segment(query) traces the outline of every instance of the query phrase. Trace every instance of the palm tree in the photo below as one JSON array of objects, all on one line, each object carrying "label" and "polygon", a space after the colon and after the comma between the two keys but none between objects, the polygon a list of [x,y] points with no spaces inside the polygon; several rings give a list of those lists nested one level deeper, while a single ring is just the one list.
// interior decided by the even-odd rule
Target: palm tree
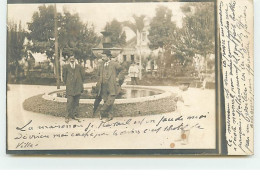
[{"label": "palm tree", "polygon": [[[140,60],[139,65],[140,69],[142,69],[142,43],[141,45],[142,39],[142,32],[145,26],[144,20],[146,16],[144,15],[136,16],[138,15],[133,15],[134,21],[135,21],[134,23],[129,21],[122,22],[124,23],[122,24],[128,27],[136,34],[137,38],[137,43],[136,45],[138,49],[139,47],[139,56]],[[141,79],[142,77],[142,70],[141,70],[139,78]]]}]

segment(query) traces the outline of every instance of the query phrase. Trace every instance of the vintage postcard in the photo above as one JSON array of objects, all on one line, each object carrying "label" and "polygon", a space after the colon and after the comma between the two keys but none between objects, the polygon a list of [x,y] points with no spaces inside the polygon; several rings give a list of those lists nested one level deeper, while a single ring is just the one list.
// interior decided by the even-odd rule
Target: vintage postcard
[{"label": "vintage postcard", "polygon": [[128,1],[103,3],[98,1],[32,1],[9,0],[7,6],[7,154],[78,154],[107,155],[111,154],[138,155],[193,155],[253,155],[253,5],[252,1],[172,1],[166,2]]}]

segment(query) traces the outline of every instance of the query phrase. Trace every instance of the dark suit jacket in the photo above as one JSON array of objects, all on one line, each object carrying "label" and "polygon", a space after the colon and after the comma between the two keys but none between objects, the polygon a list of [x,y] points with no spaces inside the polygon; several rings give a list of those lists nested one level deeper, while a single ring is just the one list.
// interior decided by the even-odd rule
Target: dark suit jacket
[{"label": "dark suit jacket", "polygon": [[[118,95],[119,91],[120,93],[121,88],[118,82],[118,75],[122,68],[117,62],[111,61],[110,60],[108,67],[109,72],[108,75],[108,88],[110,95]],[[100,65],[98,75],[99,75],[99,79],[97,83],[98,92],[98,96],[100,96],[101,92],[101,86],[103,79],[102,80],[103,76],[104,67],[104,63],[103,61]]]},{"label": "dark suit jacket", "polygon": [[85,75],[83,67],[77,64],[75,65],[75,69],[72,69],[70,65],[71,64],[66,64],[68,65],[64,65],[63,70],[63,80],[66,85],[66,95],[77,96],[75,95],[80,95],[83,91],[83,84],[85,76]]}]

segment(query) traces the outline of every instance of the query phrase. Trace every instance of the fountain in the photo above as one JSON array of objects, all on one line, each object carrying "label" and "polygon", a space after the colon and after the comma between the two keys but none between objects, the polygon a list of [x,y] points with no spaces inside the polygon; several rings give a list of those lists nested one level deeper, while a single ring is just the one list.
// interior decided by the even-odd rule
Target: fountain
[{"label": "fountain", "polygon": [[100,54],[107,50],[109,50],[111,53],[113,58],[117,57],[120,53],[122,49],[122,48],[113,47],[113,43],[111,41],[111,33],[106,31],[102,31],[101,33],[103,36],[103,44],[102,42],[103,48],[92,48],[92,50],[93,54],[97,57],[101,55]]},{"label": "fountain", "polygon": [[[161,114],[171,112],[176,110],[176,94],[169,90],[162,90],[161,88],[152,86],[133,86],[127,85],[122,87],[124,93],[118,96],[114,104],[114,116],[117,117],[132,116],[130,117],[139,116],[144,116],[148,115]],[[65,87],[61,86],[62,90],[53,91],[49,91],[44,94],[40,94],[29,98],[24,101],[23,106],[25,110],[54,116],[65,117],[67,100],[65,92]],[[95,95],[92,95],[91,92],[92,87],[88,84],[84,85],[85,92],[81,95],[80,104],[79,117],[84,118],[93,118],[93,114],[92,114]]]},{"label": "fountain", "polygon": [[[136,116],[143,115],[158,114],[166,112],[174,111],[176,106],[176,100],[175,95],[170,91],[163,90],[159,87],[153,86],[141,86],[123,85],[121,93],[117,97],[115,101],[114,110],[115,116]],[[26,100],[23,105],[25,110],[41,113],[48,114],[56,116],[65,116],[66,112],[66,104],[67,103],[65,86],[62,90],[46,92],[45,94],[32,97]],[[93,117],[91,113],[93,108],[94,101],[96,96],[92,89],[94,84],[84,84],[84,91],[81,96],[80,103],[80,117]],[[93,48],[92,50],[95,56],[97,57],[106,50],[111,50],[112,58],[116,58],[122,50],[121,48],[113,47],[111,40],[111,33],[103,31],[103,38],[102,42],[103,48]]]},{"label": "fountain", "polygon": [[[115,104],[122,104],[135,103],[149,101],[154,101],[160,99],[166,98],[171,96],[173,92],[165,91],[157,87],[152,86],[146,87],[148,86],[140,86],[124,85],[122,88],[122,92],[118,95],[116,101],[115,99]],[[52,101],[61,102],[67,102],[66,95],[66,90],[56,90],[58,91],[54,91],[47,93],[45,93],[42,97],[43,99]],[[84,91],[83,95],[81,95],[80,103],[83,104],[93,104],[95,99],[95,94],[92,93],[92,87],[85,85],[84,87]]]}]

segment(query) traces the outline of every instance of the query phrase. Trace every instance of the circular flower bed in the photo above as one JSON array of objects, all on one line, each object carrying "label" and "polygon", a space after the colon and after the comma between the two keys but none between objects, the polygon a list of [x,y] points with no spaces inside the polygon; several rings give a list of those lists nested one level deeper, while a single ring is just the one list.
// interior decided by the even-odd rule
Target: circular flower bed
[{"label": "circular flower bed", "polygon": [[[140,116],[158,114],[170,112],[176,110],[176,99],[174,94],[167,97],[155,100],[152,100],[134,103],[130,103],[114,104],[114,117],[133,116]],[[62,117],[65,117],[66,111],[66,102],[61,102],[53,101],[42,98],[43,94],[34,96],[25,100],[23,106],[25,110],[39,113]],[[80,103],[79,110],[79,117],[84,118],[89,118],[93,117],[92,111],[93,109],[93,104],[84,103]],[[100,104],[99,108],[103,105]],[[97,117],[98,111],[95,117]]]}]

